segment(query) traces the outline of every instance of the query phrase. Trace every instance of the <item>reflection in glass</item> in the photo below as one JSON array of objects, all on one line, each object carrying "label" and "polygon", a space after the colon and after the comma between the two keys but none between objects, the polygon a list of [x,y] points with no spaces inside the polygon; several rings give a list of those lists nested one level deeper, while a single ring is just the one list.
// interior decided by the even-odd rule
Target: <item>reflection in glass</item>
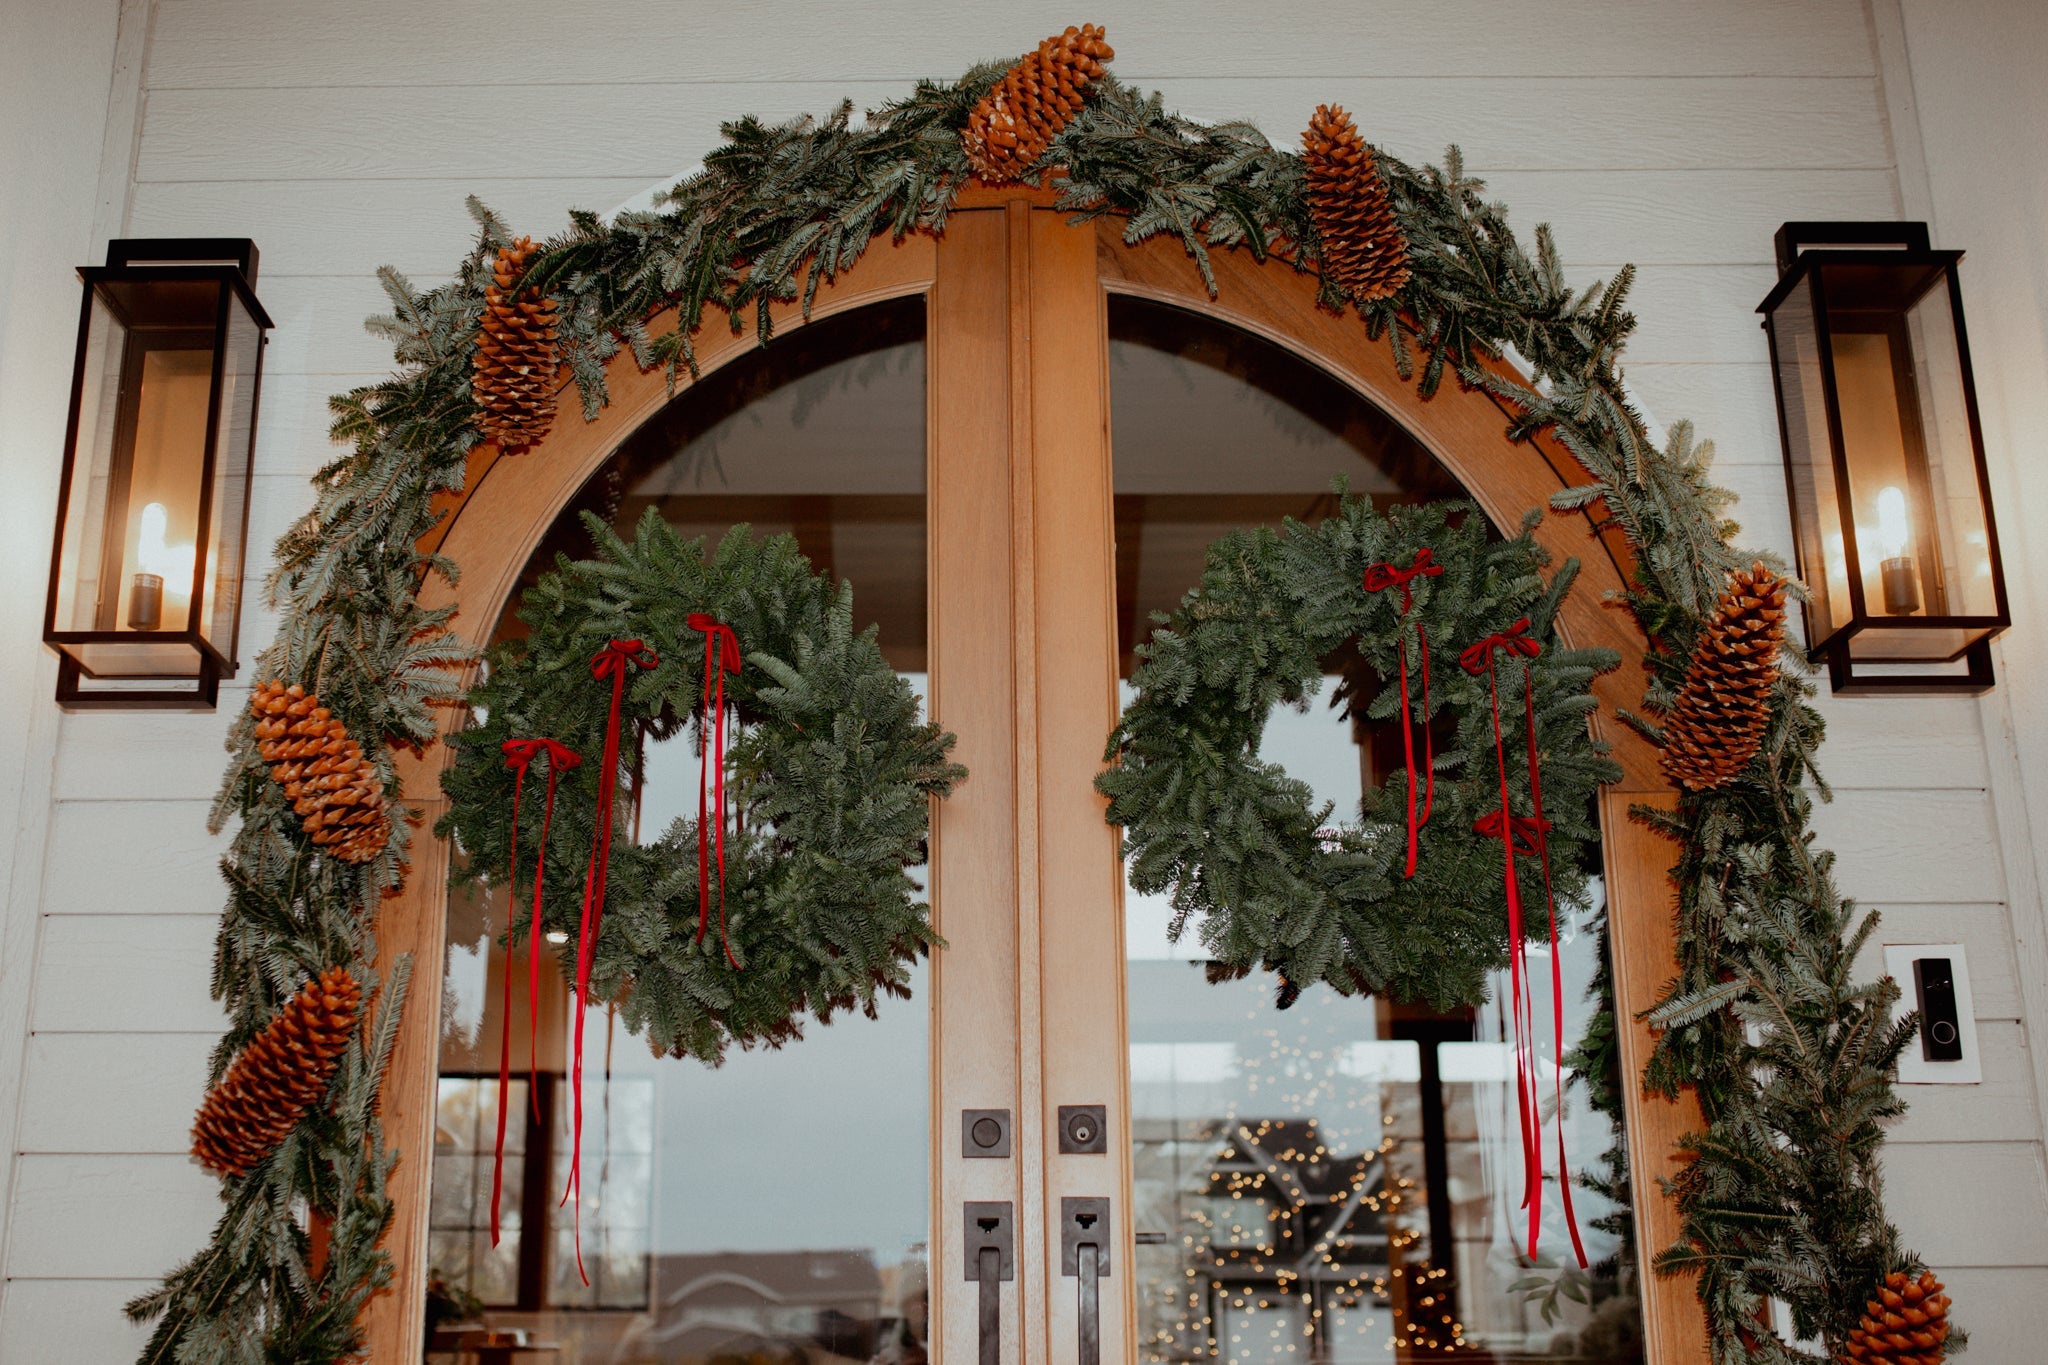
[{"label": "reflection in glass", "polygon": [[[1594,1224],[1615,1210],[1594,1190],[1575,1186],[1574,1203],[1596,1272],[1544,1303],[1563,1270],[1524,1265],[1514,1247],[1522,1192],[1508,1030],[1496,1005],[1444,1016],[1411,1004],[1308,988],[1283,1012],[1267,974],[1212,983],[1194,934],[1170,942],[1167,899],[1125,888],[1140,1360],[1356,1364],[1434,1359],[1627,1363],[1642,1359],[1631,1249]],[[1125,678],[1154,613],[1169,611],[1200,578],[1207,543],[1234,526],[1318,519],[1334,507],[1333,478],[1382,505],[1460,495],[1455,481],[1394,421],[1281,349],[1165,306],[1113,297],[1110,305],[1119,628]],[[1365,785],[1400,763],[1399,739],[1335,703],[1337,672],[1356,663],[1332,660],[1322,703],[1270,715],[1260,751],[1354,817]],[[1599,951],[1592,905],[1561,926],[1567,1045],[1584,1034]],[[1567,1093],[1566,1138],[1573,1177],[1603,1176],[1616,1131],[1576,1083]],[[1553,1140],[1546,1144],[1543,1249],[1553,1261],[1569,1260]],[[1549,1018],[1549,973],[1539,965],[1535,1017]]]},{"label": "reflection in glass", "polygon": [[[680,1365],[923,1361],[926,1312],[929,1021],[918,969],[911,1001],[888,1001],[876,1019],[844,1014],[782,1050],[733,1053],[720,1068],[654,1056],[599,1008],[587,1017],[580,1275],[572,1207],[561,1206],[570,1146],[567,1062],[572,1009],[558,971],[544,968],[536,1074],[528,1076],[523,949],[517,962],[502,1244],[490,1248],[490,1199],[503,981],[504,891],[450,896],[430,1268],[448,1306],[474,1294],[481,1316],[445,1322],[430,1339],[430,1359],[466,1363],[483,1330],[523,1334],[555,1365]],[[853,582],[857,624],[878,624],[884,654],[923,693],[926,607],[923,300],[908,299],[809,325],[703,379],[626,442],[551,528],[521,582],[591,548],[580,510],[625,531],[651,505],[688,535],[719,536],[736,523],[795,535],[816,568]],[[696,802],[698,760],[691,731],[642,746],[635,827],[651,839]],[[499,638],[521,628],[508,611]]]}]

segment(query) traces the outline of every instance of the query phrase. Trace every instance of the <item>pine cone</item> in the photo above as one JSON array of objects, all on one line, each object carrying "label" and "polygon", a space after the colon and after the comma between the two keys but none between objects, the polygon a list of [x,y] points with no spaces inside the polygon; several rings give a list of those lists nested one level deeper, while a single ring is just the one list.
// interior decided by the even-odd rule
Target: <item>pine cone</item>
[{"label": "pine cone", "polygon": [[1365,143],[1348,113],[1341,106],[1319,106],[1302,138],[1310,211],[1320,239],[1322,267],[1358,304],[1387,297],[1398,291],[1409,278],[1406,242],[1394,220],[1389,194],[1372,149]]},{"label": "pine cone", "polygon": [[345,968],[335,967],[309,982],[241,1053],[205,1099],[194,1121],[192,1153],[209,1169],[224,1177],[243,1175],[284,1140],[306,1111],[322,1099],[359,1018],[361,987]]},{"label": "pine cone", "polygon": [[282,786],[313,843],[342,861],[361,863],[378,855],[389,840],[391,816],[380,776],[346,728],[299,685],[287,686],[269,679],[252,688],[251,707],[257,717],[255,733],[260,756],[271,765],[271,777]]},{"label": "pine cone", "polygon": [[1025,54],[973,109],[961,138],[969,162],[982,180],[992,184],[1022,179],[1040,159],[1049,144],[1079,112],[1087,87],[1104,75],[1104,63],[1114,58],[1101,26],[1083,25],[1042,41],[1035,52]]},{"label": "pine cone", "polygon": [[1700,637],[1683,684],[1664,727],[1663,769],[1673,782],[1693,791],[1712,789],[1732,781],[1755,756],[1767,724],[1769,695],[1778,675],[1777,659],[1784,639],[1786,583],[1758,561],[1751,570],[1735,572]]},{"label": "pine cone", "polygon": [[518,284],[535,249],[530,237],[498,250],[493,284],[487,288],[473,365],[472,393],[483,411],[478,423],[485,436],[507,452],[524,447],[543,437],[552,424],[555,407],[555,378],[559,363],[556,345],[556,303]]},{"label": "pine cone", "polygon": [[1877,1296],[1869,1301],[1866,1312],[1837,1355],[1837,1360],[1848,1365],[1937,1365],[1947,1360],[1945,1345],[1950,1329],[1948,1312],[1951,1302],[1933,1271],[1925,1271],[1916,1281],[1903,1273],[1891,1273]]}]

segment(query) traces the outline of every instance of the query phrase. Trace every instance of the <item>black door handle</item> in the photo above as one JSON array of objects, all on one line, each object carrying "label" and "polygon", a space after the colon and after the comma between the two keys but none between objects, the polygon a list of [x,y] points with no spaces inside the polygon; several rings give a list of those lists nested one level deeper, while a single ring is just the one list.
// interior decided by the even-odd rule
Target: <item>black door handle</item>
[{"label": "black door handle", "polygon": [[963,1206],[963,1239],[966,1279],[978,1282],[978,1365],[1000,1365],[1000,1282],[1014,1278],[1014,1226],[1013,1207],[1009,1201],[967,1201]]},{"label": "black door handle", "polygon": [[1000,1253],[995,1247],[982,1247],[978,1259],[978,1341],[979,1365],[1000,1365]]},{"label": "black door handle", "polygon": [[1062,1251],[1062,1275],[1077,1277],[1077,1340],[1079,1365],[1100,1365],[1100,1279],[1112,1273],[1109,1249],[1111,1242],[1110,1200],[1103,1197],[1063,1197],[1061,1201]]},{"label": "black door handle", "polygon": [[1097,1268],[1098,1248],[1091,1244],[1084,1244],[1077,1248],[1079,1278],[1078,1291],[1078,1347],[1079,1365],[1100,1365],[1099,1290]]}]

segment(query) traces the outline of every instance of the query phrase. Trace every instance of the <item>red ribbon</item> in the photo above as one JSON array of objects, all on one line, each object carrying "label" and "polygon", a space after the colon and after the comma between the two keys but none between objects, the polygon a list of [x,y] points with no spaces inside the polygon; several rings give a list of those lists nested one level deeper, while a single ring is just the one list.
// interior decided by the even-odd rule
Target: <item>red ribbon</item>
[{"label": "red ribbon", "polygon": [[[725,787],[726,722],[723,687],[725,673],[739,671],[742,666],[739,644],[733,628],[704,613],[691,613],[686,620],[690,628],[705,632],[705,654],[703,692],[705,733],[700,741],[699,888],[700,922],[696,940],[701,943],[709,922],[711,848],[715,831],[720,935],[727,961],[736,970],[741,969],[727,935],[725,904],[725,866],[723,838],[727,817]],[[708,825],[710,772],[715,769],[716,826]]]},{"label": "red ribbon", "polygon": [[518,817],[524,779],[531,761],[544,753],[548,758],[548,778],[539,850],[536,856],[528,951],[529,971],[529,1094],[536,1120],[539,1116],[537,1094],[531,1078],[537,1074],[537,998],[539,991],[539,944],[542,933],[542,909],[546,847],[559,776],[581,764],[580,756],[552,738],[506,740],[500,747],[507,766],[515,772],[508,874],[507,927],[501,1034],[501,1050],[492,1197],[492,1246],[500,1242],[500,1213],[510,1074],[511,998],[511,932],[517,913]]},{"label": "red ribbon", "polygon": [[[1405,636],[1397,637],[1407,789],[1407,858],[1404,876],[1412,878],[1417,867],[1419,830],[1427,823],[1433,803],[1433,740],[1428,727],[1429,697],[1429,655],[1426,634],[1420,622],[1416,623],[1423,691],[1423,716],[1421,724],[1425,743],[1426,789],[1418,817],[1413,736],[1415,720],[1410,700]],[[1403,569],[1388,563],[1376,563],[1366,568],[1362,585],[1367,592],[1376,593],[1397,586],[1402,595],[1401,614],[1405,621],[1412,606],[1412,583],[1415,578],[1442,576],[1444,568],[1434,563],[1431,547],[1421,547],[1409,568]]]},{"label": "red ribbon", "polygon": [[583,1108],[582,1084],[585,1014],[593,950],[601,926],[612,833],[620,738],[620,722],[625,684],[632,668],[653,669],[660,659],[637,639],[614,639],[590,660],[593,679],[611,682],[611,696],[597,796],[597,822],[581,911],[575,992],[576,999],[573,1070],[573,1142],[568,1183],[562,1202],[567,1204],[573,1195],[576,1203],[575,1234],[577,1267],[585,1285],[589,1283],[582,1261],[580,1245],[580,1161]]},{"label": "red ribbon", "polygon": [[1556,1109],[1560,1192],[1569,1236],[1581,1269],[1588,1264],[1574,1210],[1565,1144],[1562,1065],[1563,1043],[1562,976],[1547,837],[1550,827],[1543,811],[1532,675],[1524,672],[1527,757],[1534,815],[1524,818],[1512,814],[1494,659],[1495,652],[1532,659],[1541,654],[1541,644],[1529,634],[1530,622],[1522,617],[1505,631],[1487,636],[1460,653],[1461,667],[1475,676],[1484,671],[1489,682],[1501,806],[1474,823],[1477,833],[1502,839],[1510,939],[1510,963],[1518,1109],[1524,1156],[1524,1206],[1528,1211],[1528,1254],[1537,1259],[1541,1224],[1542,1141],[1533,1034],[1533,991],[1525,985],[1527,953],[1515,855],[1536,856],[1541,860],[1549,918],[1554,1053],[1553,1078]]}]

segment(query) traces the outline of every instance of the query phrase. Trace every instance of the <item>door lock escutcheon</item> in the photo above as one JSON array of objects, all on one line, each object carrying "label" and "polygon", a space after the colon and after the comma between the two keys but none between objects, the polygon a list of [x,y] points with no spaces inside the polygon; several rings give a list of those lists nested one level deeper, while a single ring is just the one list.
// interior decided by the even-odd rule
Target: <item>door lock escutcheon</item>
[{"label": "door lock escutcheon", "polygon": [[962,1154],[964,1158],[1007,1158],[1011,1156],[1012,1145],[1011,1136],[1012,1131],[1011,1114],[1008,1109],[962,1109]]},{"label": "door lock escutcheon", "polygon": [[1112,1235],[1110,1201],[1107,1197],[1066,1197],[1061,1198],[1062,1275],[1077,1278],[1077,1344],[1079,1365],[1100,1365],[1100,1303],[1099,1280],[1112,1274],[1111,1241]]},{"label": "door lock escutcheon", "polygon": [[964,1201],[963,1206],[964,1279],[978,1283],[978,1365],[999,1365],[1000,1339],[1000,1307],[999,1282],[1015,1279],[1014,1207],[1010,1201]]},{"label": "door lock escutcheon", "polygon": [[1059,1151],[1063,1154],[1107,1154],[1106,1105],[1063,1105],[1058,1108]]}]

